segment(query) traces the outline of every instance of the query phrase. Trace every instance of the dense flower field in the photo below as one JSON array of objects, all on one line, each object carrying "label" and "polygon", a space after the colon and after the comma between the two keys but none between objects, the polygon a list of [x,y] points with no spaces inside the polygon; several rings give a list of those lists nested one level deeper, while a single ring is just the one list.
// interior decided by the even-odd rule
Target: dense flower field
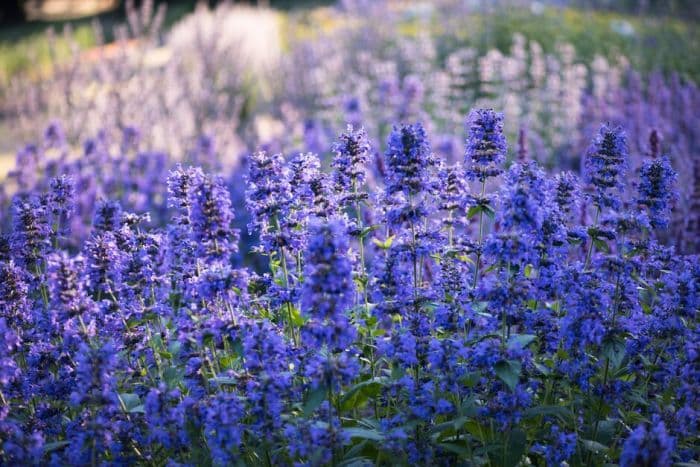
[{"label": "dense flower field", "polygon": [[[623,128],[602,124],[584,156],[582,179],[570,171],[549,175],[519,146],[517,161],[508,164],[502,114],[477,108],[466,118],[465,152],[458,163],[450,165],[432,149],[430,136],[420,123],[392,126],[381,153],[363,129],[350,127],[333,142],[330,168],[316,154],[300,152],[290,158],[264,151],[247,156],[244,173],[225,178],[202,168],[174,165],[166,154],[139,150],[137,130],[128,128],[119,142],[103,133],[85,143],[82,157],[72,157],[57,125],[48,128],[44,142],[23,149],[9,181],[14,191],[0,221],[5,228],[0,247],[0,464],[125,465],[558,465],[664,466],[699,459],[700,356],[698,318],[700,264],[697,257],[680,255],[661,240],[675,202],[677,176],[668,157],[652,147],[638,170],[630,169],[628,144]],[[213,142],[203,138],[190,158],[211,169]]]}]

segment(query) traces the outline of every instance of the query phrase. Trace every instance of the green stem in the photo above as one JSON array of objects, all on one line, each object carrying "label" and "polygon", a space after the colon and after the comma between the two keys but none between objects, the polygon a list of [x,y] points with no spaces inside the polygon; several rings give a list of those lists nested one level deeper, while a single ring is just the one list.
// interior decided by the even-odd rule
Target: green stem
[{"label": "green stem", "polygon": [[[479,226],[478,249],[476,255],[474,275],[472,289],[476,289],[477,283],[478,283],[481,255],[481,249],[483,241],[483,231],[484,227],[483,216],[483,209],[481,209],[479,219]],[[480,199],[484,199],[486,182],[484,178],[484,180],[482,180],[481,193]]]}]

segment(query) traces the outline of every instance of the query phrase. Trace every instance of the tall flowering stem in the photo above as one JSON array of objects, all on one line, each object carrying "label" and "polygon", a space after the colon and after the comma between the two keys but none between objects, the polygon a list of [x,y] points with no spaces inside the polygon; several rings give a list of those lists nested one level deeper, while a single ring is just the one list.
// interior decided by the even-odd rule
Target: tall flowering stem
[{"label": "tall flowering stem", "polygon": [[584,160],[584,177],[591,190],[590,198],[595,208],[595,213],[593,225],[589,230],[591,239],[584,264],[586,268],[589,266],[594,248],[595,241],[599,239],[599,218],[604,209],[608,208],[617,211],[622,206],[618,195],[624,188],[623,178],[628,165],[628,153],[626,135],[621,127],[615,127],[605,124],[600,127],[599,132],[588,151]]},{"label": "tall flowering stem", "polygon": [[358,238],[360,261],[359,281],[362,285],[363,302],[366,308],[368,304],[368,281],[366,269],[364,224],[361,204],[366,201],[368,195],[360,190],[365,183],[366,175],[366,166],[369,161],[371,148],[364,128],[354,129],[352,125],[348,125],[347,131],[340,135],[339,140],[334,144],[332,149],[335,154],[333,161],[335,187],[340,196],[340,205],[347,207],[352,207],[355,212],[355,222],[354,231]]},{"label": "tall flowering stem", "polygon": [[479,197],[473,199],[474,207],[479,214],[479,232],[474,270],[473,288],[476,288],[478,282],[482,255],[484,228],[484,212],[492,212],[489,200],[486,196],[486,183],[488,179],[499,176],[503,171],[502,166],[505,161],[507,150],[507,144],[503,131],[503,115],[491,109],[476,109],[471,111],[467,118],[466,125],[467,134],[465,156],[465,175],[467,179],[480,182],[481,186]]}]

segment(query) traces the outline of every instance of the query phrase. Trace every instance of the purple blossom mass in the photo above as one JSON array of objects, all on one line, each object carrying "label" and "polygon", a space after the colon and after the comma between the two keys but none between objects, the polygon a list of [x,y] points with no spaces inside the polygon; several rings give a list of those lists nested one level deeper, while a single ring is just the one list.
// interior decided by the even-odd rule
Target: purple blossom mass
[{"label": "purple blossom mass", "polygon": [[[0,206],[0,465],[509,465],[688,465],[698,457],[700,267],[697,257],[674,248],[674,214],[685,199],[676,192],[684,170],[656,135],[652,157],[634,165],[623,127],[603,125],[585,157],[583,175],[538,161],[534,130],[522,133],[518,161],[507,149],[508,123],[500,112],[476,108],[467,117],[465,158],[456,161],[455,148],[432,151],[430,141],[458,141],[458,135],[434,134],[431,122],[348,128],[330,145],[330,127],[310,122],[303,135],[287,135],[295,144],[306,136],[305,151],[286,152],[286,142],[271,143],[229,169],[208,137],[199,138],[181,160],[150,149],[147,130],[124,125],[122,139],[103,133],[87,143],[83,156],[71,157],[72,141],[53,126],[46,134],[46,143],[25,148]],[[381,99],[396,100],[405,118],[422,118],[421,102],[439,89],[422,86],[420,75],[411,74]],[[348,110],[359,121],[368,105],[360,94]]]}]

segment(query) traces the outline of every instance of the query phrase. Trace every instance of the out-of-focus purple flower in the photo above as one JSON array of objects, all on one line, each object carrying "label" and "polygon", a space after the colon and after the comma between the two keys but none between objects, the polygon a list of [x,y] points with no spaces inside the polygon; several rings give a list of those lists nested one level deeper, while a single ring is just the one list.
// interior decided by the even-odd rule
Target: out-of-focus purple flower
[{"label": "out-of-focus purple flower", "polygon": [[23,266],[30,272],[36,275],[40,273],[40,269],[49,245],[50,226],[48,222],[46,208],[38,199],[31,197],[27,199],[16,198],[14,204],[13,230],[11,238],[11,247],[13,255],[18,264]]},{"label": "out-of-focus purple flower", "polygon": [[678,194],[675,190],[674,186],[678,176],[676,172],[672,167],[668,157],[661,158],[645,161],[640,170],[640,182],[638,188],[638,194],[637,203],[641,206],[646,207],[649,211],[649,221],[652,227],[657,228],[667,228],[670,218],[672,202],[678,198]]},{"label": "out-of-focus purple flower", "polygon": [[120,228],[122,223],[122,209],[121,205],[118,201],[102,199],[98,201],[93,220],[93,228],[95,232],[114,232]]},{"label": "out-of-focus purple flower", "polygon": [[240,396],[236,393],[220,392],[211,397],[208,401],[204,415],[203,433],[212,456],[215,465],[228,465],[236,462],[240,455],[239,451],[243,438],[243,428],[241,421],[244,416],[244,406]]},{"label": "out-of-focus purple flower", "polygon": [[6,318],[0,316],[0,389],[17,379],[20,376],[21,372],[15,360],[14,353],[20,345],[20,338],[8,324]]},{"label": "out-of-focus purple flower", "polygon": [[28,277],[25,271],[11,262],[0,262],[0,317],[7,319],[9,325],[14,328],[19,328],[29,323],[31,316],[30,300],[28,296],[29,292]]},{"label": "out-of-focus purple flower", "polygon": [[309,344],[318,347],[326,345],[332,353],[342,351],[352,344],[356,333],[348,318],[347,312],[352,300],[354,288],[352,277],[352,265],[347,255],[349,247],[345,223],[337,218],[325,222],[317,221],[310,226],[309,242],[305,258],[306,267],[302,292],[302,310],[310,319],[306,326],[304,335],[309,339]]},{"label": "out-of-focus purple flower", "polygon": [[649,424],[643,423],[633,430],[629,437],[625,440],[620,457],[620,467],[647,467],[669,465],[673,462],[672,455],[675,444],[675,440],[668,435],[664,422],[658,416],[654,416]]}]

